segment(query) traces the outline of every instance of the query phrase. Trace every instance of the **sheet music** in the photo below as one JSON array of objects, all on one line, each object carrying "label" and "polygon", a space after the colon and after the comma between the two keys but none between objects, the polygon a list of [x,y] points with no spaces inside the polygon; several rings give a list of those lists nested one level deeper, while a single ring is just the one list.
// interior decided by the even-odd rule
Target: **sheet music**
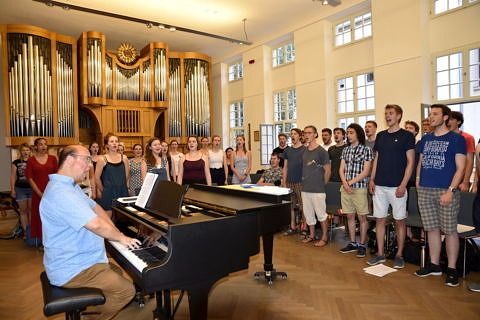
[{"label": "sheet music", "polygon": [[378,277],[382,277],[390,273],[395,272],[398,270],[393,268],[383,265],[385,264],[378,264],[378,265],[367,267],[363,269],[365,273],[373,275]]},{"label": "sheet music", "polygon": [[153,188],[157,179],[158,174],[151,173],[147,173],[141,188],[140,192],[136,201],[135,204],[136,205],[140,207],[145,208]]}]

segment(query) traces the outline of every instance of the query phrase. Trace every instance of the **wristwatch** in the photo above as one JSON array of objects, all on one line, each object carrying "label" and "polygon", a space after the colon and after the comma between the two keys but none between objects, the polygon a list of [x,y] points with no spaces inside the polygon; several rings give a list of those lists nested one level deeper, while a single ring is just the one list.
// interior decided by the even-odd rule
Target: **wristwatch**
[{"label": "wristwatch", "polygon": [[452,192],[455,192],[459,190],[460,189],[450,186],[449,186],[448,190]]}]

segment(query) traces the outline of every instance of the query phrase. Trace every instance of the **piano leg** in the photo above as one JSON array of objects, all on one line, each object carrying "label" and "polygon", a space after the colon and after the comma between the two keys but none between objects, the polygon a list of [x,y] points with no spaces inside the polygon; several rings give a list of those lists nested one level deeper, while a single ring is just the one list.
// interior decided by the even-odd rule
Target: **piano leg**
[{"label": "piano leg", "polygon": [[200,283],[186,289],[188,293],[189,300],[189,304],[190,320],[207,320],[208,306],[208,295],[210,290],[212,286],[215,282],[208,281],[206,282]]},{"label": "piano leg", "polygon": [[287,279],[287,275],[285,272],[277,271],[273,268],[273,261],[272,263],[273,255],[273,247],[274,233],[267,233],[262,235],[262,240],[264,256],[264,272],[256,272],[253,277],[258,280],[260,277],[264,277],[268,284],[271,285],[275,279],[279,276],[283,279]]},{"label": "piano leg", "polygon": [[155,310],[153,310],[153,316],[154,320],[172,320],[173,318],[172,314],[171,313],[171,309],[170,290],[165,290],[163,291],[159,291],[155,292],[155,294],[157,305]]}]

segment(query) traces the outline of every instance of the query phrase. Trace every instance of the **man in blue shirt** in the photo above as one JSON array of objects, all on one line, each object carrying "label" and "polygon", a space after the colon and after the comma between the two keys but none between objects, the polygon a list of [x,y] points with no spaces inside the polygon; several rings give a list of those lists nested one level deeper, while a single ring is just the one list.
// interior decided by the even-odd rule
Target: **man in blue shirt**
[{"label": "man in blue shirt", "polygon": [[40,204],[40,212],[43,226],[44,258],[44,264],[48,278],[53,285],[69,288],[84,287],[94,287],[102,290],[106,299],[106,304],[92,308],[100,314],[90,319],[110,319],[125,305],[133,298],[135,291],[133,284],[111,269],[106,256],[104,238],[109,240],[118,241],[130,249],[138,248],[140,244],[139,240],[130,238],[124,235],[117,229],[101,207],[83,193],[78,184],[83,181],[88,174],[92,163],[89,151],[80,145],[72,145],[66,147],[60,154],[58,173],[49,175],[50,181],[46,188]]},{"label": "man in blue shirt", "polygon": [[395,227],[398,249],[395,256],[393,267],[398,269],[404,268],[405,264],[403,257],[403,253],[406,231],[406,225],[405,221],[407,217],[407,184],[410,178],[414,168],[414,156],[415,140],[412,133],[400,128],[400,122],[402,118],[403,110],[400,106],[393,104],[388,104],[385,108],[385,121],[389,128],[380,132],[376,138],[374,148],[375,158],[372,165],[372,169],[371,178],[369,182],[369,188],[373,198],[374,216],[376,219],[376,235],[378,251],[377,255],[366,262],[370,265],[375,265],[386,261],[385,250],[385,239],[386,221],[389,205],[391,205],[393,217],[395,221]]},{"label": "man in blue shirt", "polygon": [[434,104],[431,108],[429,116],[430,124],[434,131],[424,136],[420,143],[420,154],[416,177],[418,190],[418,203],[424,229],[428,234],[428,241],[430,252],[430,263],[415,272],[417,276],[422,277],[442,274],[442,270],[439,264],[441,248],[441,232],[445,233],[448,262],[446,286],[459,286],[456,264],[459,248],[459,241],[457,231],[457,217],[460,210],[460,193],[457,187],[462,183],[466,161],[466,145],[465,138],[461,135],[448,129],[447,124],[451,115],[451,111],[446,105]]}]

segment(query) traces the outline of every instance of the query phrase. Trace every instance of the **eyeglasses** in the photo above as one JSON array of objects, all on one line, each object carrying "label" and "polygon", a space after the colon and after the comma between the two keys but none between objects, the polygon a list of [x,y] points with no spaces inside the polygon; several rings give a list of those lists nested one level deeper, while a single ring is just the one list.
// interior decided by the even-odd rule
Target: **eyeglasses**
[{"label": "eyeglasses", "polygon": [[82,155],[76,154],[72,154],[72,156],[77,157],[84,157],[89,164],[92,164],[93,163],[92,158],[91,156]]}]

